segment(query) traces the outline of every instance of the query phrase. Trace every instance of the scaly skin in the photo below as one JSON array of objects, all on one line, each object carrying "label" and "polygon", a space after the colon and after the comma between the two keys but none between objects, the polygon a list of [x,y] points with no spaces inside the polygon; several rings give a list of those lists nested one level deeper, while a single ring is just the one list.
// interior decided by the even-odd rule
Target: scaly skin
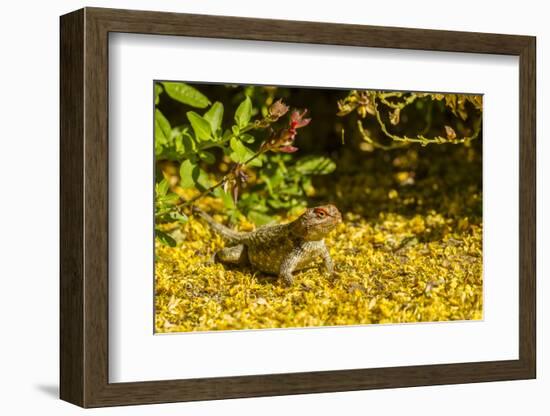
[{"label": "scaly skin", "polygon": [[230,229],[218,223],[211,217],[198,208],[193,210],[210,225],[212,229],[225,239],[229,246],[216,253],[215,257],[217,261],[228,264],[250,264],[256,269],[265,273],[279,275],[288,285],[293,282],[293,272],[307,267],[313,263],[317,258],[321,257],[329,274],[333,275],[334,269],[330,255],[324,241],[324,237],[342,221],[340,211],[333,205],[326,205],[307,209],[303,215],[291,223],[263,227],[251,232],[238,232]]}]

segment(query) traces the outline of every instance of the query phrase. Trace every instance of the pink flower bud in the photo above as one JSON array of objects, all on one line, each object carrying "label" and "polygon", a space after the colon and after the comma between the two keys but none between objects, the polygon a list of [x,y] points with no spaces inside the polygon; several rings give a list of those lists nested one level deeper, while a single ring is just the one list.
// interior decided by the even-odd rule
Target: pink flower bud
[{"label": "pink flower bud", "polygon": [[279,152],[288,153],[293,153],[299,150],[297,147],[291,146],[282,146],[284,147],[279,147],[278,150]]}]

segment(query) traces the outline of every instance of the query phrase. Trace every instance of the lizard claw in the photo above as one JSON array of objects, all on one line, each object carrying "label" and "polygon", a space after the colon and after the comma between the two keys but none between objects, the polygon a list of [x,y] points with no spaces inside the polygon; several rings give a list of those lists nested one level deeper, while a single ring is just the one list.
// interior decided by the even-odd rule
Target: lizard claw
[{"label": "lizard claw", "polygon": [[327,273],[328,281],[330,284],[334,284],[338,281],[340,277],[339,273],[335,271],[332,271]]},{"label": "lizard claw", "polygon": [[213,265],[217,263],[217,253],[213,253],[208,259],[205,263],[207,265]]},{"label": "lizard claw", "polygon": [[286,276],[281,276],[283,277],[283,281],[285,285],[285,286],[290,287],[293,285],[294,279],[292,276],[293,275],[284,275]]}]

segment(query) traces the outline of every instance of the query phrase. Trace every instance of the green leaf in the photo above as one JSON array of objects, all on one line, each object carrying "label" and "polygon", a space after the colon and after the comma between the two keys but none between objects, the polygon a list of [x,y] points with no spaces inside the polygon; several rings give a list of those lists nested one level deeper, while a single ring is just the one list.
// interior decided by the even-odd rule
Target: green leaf
[{"label": "green leaf", "polygon": [[197,166],[197,167],[193,172],[193,180],[194,178],[196,184],[199,185],[198,188],[204,190],[208,189],[211,185],[208,175],[205,171]]},{"label": "green leaf", "polygon": [[214,191],[214,195],[218,198],[222,200],[226,209],[235,209],[235,204],[233,199],[231,195],[223,190],[223,188],[219,187],[221,188],[216,188]]},{"label": "green leaf", "polygon": [[200,92],[196,89],[184,83],[176,82],[164,82],[163,85],[166,92],[173,99],[185,104],[198,108],[206,108],[210,103],[207,97]]},{"label": "green leaf", "polygon": [[301,196],[303,193],[301,187],[296,183],[289,184],[287,183],[285,187],[285,188],[280,190],[281,194],[287,197],[287,198],[293,196]]},{"label": "green leaf", "polygon": [[195,163],[188,159],[180,164],[180,185],[183,189],[196,187],[200,189],[206,189],[210,187],[210,182],[208,176],[208,174]]},{"label": "green leaf", "polygon": [[230,147],[233,151],[230,156],[233,161],[239,163],[244,163],[247,159],[247,155],[249,154],[248,150],[237,137],[232,137],[230,140]]},{"label": "green leaf", "polygon": [[174,160],[180,160],[188,158],[192,153],[196,152],[196,145],[195,141],[191,132],[191,127],[187,125],[177,126],[172,128],[172,140],[173,150],[175,154]]},{"label": "green leaf", "polygon": [[[230,147],[232,151],[229,156],[234,162],[239,163],[244,163],[250,159],[256,153],[247,147],[236,137],[232,137],[230,140]],[[261,160],[255,158],[249,165],[256,166],[261,166]]]},{"label": "green leaf", "polygon": [[177,212],[174,211],[167,214],[167,215],[171,220],[180,222],[181,223],[185,223],[188,221],[188,217],[184,214]]},{"label": "green leaf", "polygon": [[252,103],[249,96],[247,96],[244,101],[240,103],[235,113],[235,120],[239,128],[244,128],[249,122],[251,117],[252,109]]},{"label": "green leaf", "polygon": [[284,201],[279,199],[270,199],[266,202],[270,207],[276,210],[287,209],[291,207],[292,206],[292,202],[288,201]]},{"label": "green leaf", "polygon": [[195,133],[196,138],[200,140],[209,140],[211,137],[211,132],[210,123],[198,114],[192,111],[188,111],[186,115],[191,124],[192,127]]},{"label": "green leaf", "polygon": [[306,194],[308,196],[313,196],[315,191],[315,189],[313,186],[311,176],[303,175],[301,179],[301,185],[303,190]]},{"label": "green leaf", "polygon": [[172,205],[176,204],[179,200],[180,199],[178,194],[174,193],[171,193],[164,196],[157,197],[157,201],[164,205]]},{"label": "green leaf", "polygon": [[170,124],[163,114],[157,109],[155,109],[155,139],[159,144],[163,145],[168,143],[171,138],[171,128]]},{"label": "green leaf", "polygon": [[183,146],[185,150],[185,153],[190,153],[196,151],[196,143],[193,137],[190,132],[188,127],[184,127],[181,131],[181,137]]},{"label": "green leaf", "polygon": [[227,141],[225,140],[229,140],[232,135],[232,134],[231,130],[227,129],[226,129],[223,134],[222,136],[222,140]]},{"label": "green leaf", "polygon": [[248,218],[257,225],[259,226],[268,224],[274,222],[275,220],[274,218],[268,215],[255,211],[250,211],[248,214]]},{"label": "green leaf", "polygon": [[253,209],[258,212],[266,212],[270,209],[265,206],[265,199],[259,197],[258,193],[244,193],[241,197],[237,203],[238,206],[241,211],[247,214]]},{"label": "green leaf", "polygon": [[249,134],[245,134],[247,133],[240,135],[239,138],[243,141],[250,144],[251,142],[252,144],[255,140],[255,137]]},{"label": "green leaf", "polygon": [[163,146],[160,142],[159,140],[155,140],[155,156],[158,158],[162,155],[163,151]]},{"label": "green leaf", "polygon": [[208,164],[214,164],[215,162],[215,156],[211,152],[205,151],[200,151],[199,154],[199,158]]},{"label": "green leaf", "polygon": [[179,157],[180,157],[185,155],[187,151],[183,139],[183,135],[179,133],[174,137],[174,142],[175,150]]},{"label": "green leaf", "polygon": [[306,175],[323,175],[328,174],[332,172],[336,169],[336,165],[330,158],[322,156],[315,156],[307,156],[298,160],[295,165],[295,169],[301,174]]},{"label": "green leaf", "polygon": [[170,188],[169,183],[165,178],[158,183],[156,185],[156,192],[157,196],[165,196]]},{"label": "green leaf", "polygon": [[185,189],[194,187],[195,182],[193,178],[193,170],[198,166],[192,163],[188,158],[180,166],[180,186]]},{"label": "green leaf", "polygon": [[154,84],[155,101],[155,105],[158,105],[159,101],[159,97],[160,95],[163,91],[161,84],[157,83]]},{"label": "green leaf", "polygon": [[211,129],[211,133],[216,134],[221,127],[223,117],[224,109],[223,104],[219,102],[215,102],[208,111],[204,114],[203,118],[209,122]]},{"label": "green leaf", "polygon": [[175,247],[176,245],[176,240],[175,240],[168,234],[158,229],[155,229],[155,232],[156,236],[162,243],[171,247]]}]

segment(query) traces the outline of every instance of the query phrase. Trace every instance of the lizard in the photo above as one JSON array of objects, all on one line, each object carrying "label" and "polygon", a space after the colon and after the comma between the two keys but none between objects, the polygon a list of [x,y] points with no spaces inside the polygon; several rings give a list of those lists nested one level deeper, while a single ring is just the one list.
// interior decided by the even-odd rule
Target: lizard
[{"label": "lizard", "polygon": [[255,269],[268,274],[278,275],[290,286],[293,282],[293,272],[303,269],[311,265],[317,258],[321,257],[328,272],[332,276],[334,272],[334,266],[330,255],[323,238],[343,220],[339,211],[334,205],[324,205],[308,209],[298,218],[290,223],[264,226],[250,232],[242,232],[233,230],[217,222],[209,215],[197,207],[193,207],[193,211],[200,217],[217,233],[225,240],[227,247],[215,253],[214,260],[223,264],[245,265],[249,264]]}]

